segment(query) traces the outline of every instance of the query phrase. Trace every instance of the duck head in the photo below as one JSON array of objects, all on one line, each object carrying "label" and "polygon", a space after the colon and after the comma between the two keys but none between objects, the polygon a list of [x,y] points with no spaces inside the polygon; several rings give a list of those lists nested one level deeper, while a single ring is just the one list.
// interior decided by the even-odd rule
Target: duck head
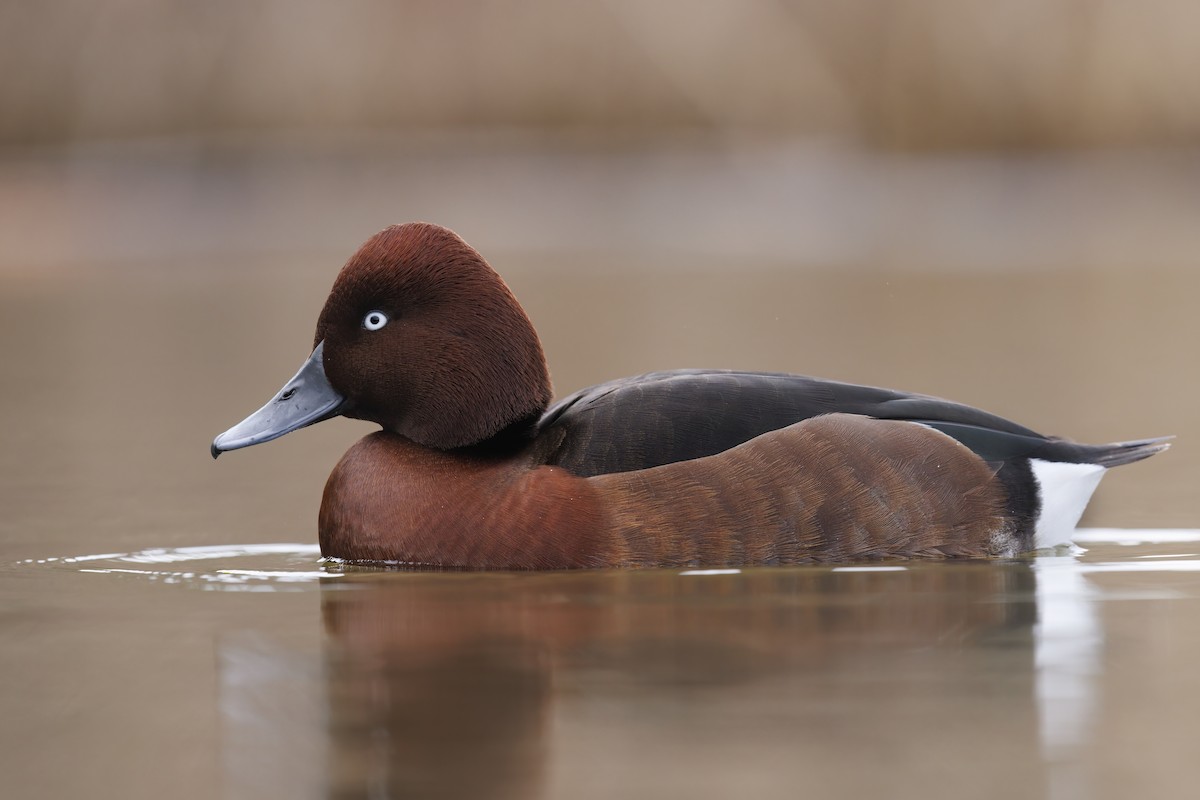
[{"label": "duck head", "polygon": [[475,250],[449,229],[424,222],[390,226],[368,240],[343,267],[318,318],[312,353],[296,375],[264,407],[213,440],[212,455],[264,442],[337,415],[369,420],[420,445],[445,451],[506,438],[528,431],[550,402],[551,388],[543,351],[531,322],[501,278]]}]

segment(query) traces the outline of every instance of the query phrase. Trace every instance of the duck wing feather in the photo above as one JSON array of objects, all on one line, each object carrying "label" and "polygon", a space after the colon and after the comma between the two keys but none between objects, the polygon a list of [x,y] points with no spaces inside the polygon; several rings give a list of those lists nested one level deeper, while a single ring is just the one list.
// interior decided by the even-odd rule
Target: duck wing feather
[{"label": "duck wing feather", "polygon": [[716,370],[676,370],[625,378],[583,389],[553,404],[538,422],[538,435],[556,443],[545,462],[584,476],[618,473],[699,458],[723,452],[762,434],[823,414],[848,413],[879,419],[921,422],[954,437],[988,461],[1002,463],[1022,457],[1113,466],[1144,458],[1167,447],[1161,439],[1102,445],[1082,445],[1042,434],[983,410],[931,396],[789,374]]}]

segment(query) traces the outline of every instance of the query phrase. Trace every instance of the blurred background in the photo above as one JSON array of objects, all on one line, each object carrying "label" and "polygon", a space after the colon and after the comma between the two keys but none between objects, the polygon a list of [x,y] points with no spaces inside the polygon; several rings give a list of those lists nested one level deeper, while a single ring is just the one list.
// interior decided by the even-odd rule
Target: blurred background
[{"label": "blurred background", "polygon": [[[385,596],[322,591],[212,594],[186,565],[142,579],[128,563],[105,576],[12,567],[85,554],[313,541],[324,477],[367,425],[341,419],[211,462],[209,441],[267,400],[308,354],[315,318],[338,268],[363,240],[387,224],[423,218],[456,229],[506,277],[541,333],[558,393],[654,368],[725,367],[787,371],[937,394],[985,408],[1040,430],[1094,443],[1176,433],[1174,450],[1106,477],[1084,522],[1095,527],[1195,527],[1200,521],[1196,351],[1200,340],[1200,5],[1179,0],[963,0],[482,2],[82,0],[0,3],[0,413],[0,539],[6,692],[0,694],[2,770],[22,796],[216,796],[277,796],[278,774],[257,793],[242,743],[273,747],[297,783],[336,747],[342,680],[375,714],[381,690],[421,695],[411,675],[460,676],[433,659],[378,684],[342,678],[360,666],[329,639],[353,630],[352,601]],[[1023,562],[989,569],[965,595],[936,588],[960,574],[949,567],[911,585],[854,583],[845,602],[866,610],[899,608],[914,627],[948,609],[944,625],[914,632],[897,654],[876,645],[899,624],[860,625],[855,614],[813,614],[814,626],[767,626],[753,646],[770,655],[785,640],[819,648],[827,617],[863,641],[860,683],[847,678],[860,650],[829,650],[834,697],[813,676],[789,666],[765,695],[713,695],[743,716],[710,720],[686,687],[706,661],[671,649],[676,623],[590,647],[617,652],[611,664],[563,643],[569,669],[531,682],[521,676],[560,657],[554,638],[521,614],[572,614],[611,590],[621,620],[628,593],[619,575],[576,605],[560,605],[570,581],[536,584],[501,625],[526,625],[506,683],[470,661],[461,680],[508,698],[566,692],[528,723],[558,785],[579,787],[572,764],[617,765],[584,788],[613,797],[613,781],[692,775],[699,794],[768,783],[783,763],[839,786],[850,773],[902,797],[944,791],[946,773],[921,767],[930,752],[980,798],[1010,790],[1013,764],[1036,760],[1034,725],[1058,718],[1033,701],[1072,699],[1094,674],[1099,718],[1077,714],[1078,750],[1045,758],[1081,773],[1046,796],[1177,796],[1193,763],[1196,640],[1194,586],[1172,571],[1152,585],[1126,573],[1070,574],[1069,591],[1041,582],[1067,611],[1060,628],[1037,622],[1029,571]],[[422,630],[484,642],[460,582],[428,602],[419,583],[395,583],[400,599],[368,614],[401,659],[428,654]],[[686,741],[701,730],[748,738],[769,768],[726,769],[725,739],[704,759],[685,747],[661,764],[638,742]],[[763,607],[831,601],[803,569],[766,594]],[[670,656],[670,680],[638,684],[649,644]],[[668,575],[650,603],[687,614],[684,592]],[[890,757],[873,773],[859,769],[859,731]],[[1000,727],[963,722],[961,697],[976,698]],[[694,633],[710,656],[726,645],[703,614]],[[513,603],[512,576],[499,576],[479,598]],[[378,742],[365,722],[345,751],[359,756]],[[878,709],[916,697],[878,736]],[[850,743],[825,760],[825,720]],[[744,585],[729,583],[729,602],[759,603]],[[957,621],[981,613],[994,640]],[[1065,667],[1047,685],[1052,644]],[[432,697],[468,698],[452,680]],[[317,570],[312,550],[297,550],[302,569]],[[789,780],[760,796],[792,796]],[[979,780],[980,753],[996,777]]]},{"label": "blurred background", "polygon": [[1182,1],[1025,0],[1004,4],[948,0],[818,2],[558,3],[298,2],[263,0],[193,4],[160,0],[63,1],[52,5],[13,1],[0,10],[0,141],[5,147],[3,249],[6,268],[27,270],[84,261],[332,250],[339,255],[383,223],[414,213],[438,214],[487,248],[658,249],[717,254],[733,269],[739,255],[830,267],[850,263],[918,269],[1147,268],[1190,265],[1196,184],[1190,151],[1200,133],[1200,57],[1194,36],[1200,11]]}]

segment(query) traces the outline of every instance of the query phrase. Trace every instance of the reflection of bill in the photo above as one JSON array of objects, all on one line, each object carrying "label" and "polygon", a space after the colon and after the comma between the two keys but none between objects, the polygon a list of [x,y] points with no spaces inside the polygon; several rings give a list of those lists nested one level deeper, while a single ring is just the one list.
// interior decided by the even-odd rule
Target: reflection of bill
[{"label": "reflection of bill", "polygon": [[308,797],[314,794],[313,788],[326,785],[325,683],[319,653],[311,647],[276,640],[258,633],[246,632],[222,636],[218,649],[219,704],[224,797],[233,800],[272,797]]},{"label": "reflection of bill", "polygon": [[[710,747],[715,760],[688,769],[730,769],[728,751],[786,749],[792,758],[830,764],[861,758],[864,741],[892,738],[933,763],[946,756],[940,739],[960,726],[973,701],[988,702],[986,685],[1000,675],[1007,690],[1020,685],[1019,704],[1005,699],[1002,718],[989,733],[1027,750],[1030,765],[1037,762],[1037,711],[1033,703],[1032,630],[1036,617],[1033,574],[1027,562],[830,570],[809,568],[688,576],[673,572],[509,574],[368,574],[346,577],[321,592],[326,635],[323,672],[328,756],[325,769],[334,796],[479,797],[557,796],[577,767],[585,770],[596,746],[613,747],[644,767],[654,763],[653,749],[687,742],[700,756]],[[638,779],[616,765],[591,775],[618,789]],[[696,728],[721,708],[722,727]],[[832,716],[847,728],[844,739],[826,729]],[[864,740],[857,728],[867,716],[873,733]]]}]

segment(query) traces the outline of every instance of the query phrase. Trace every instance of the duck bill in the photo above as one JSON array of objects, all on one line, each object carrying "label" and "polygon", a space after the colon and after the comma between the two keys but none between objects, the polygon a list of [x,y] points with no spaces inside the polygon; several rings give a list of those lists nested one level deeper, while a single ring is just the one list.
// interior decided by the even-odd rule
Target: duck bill
[{"label": "duck bill", "polygon": [[323,340],[298,371],[267,404],[236,425],[215,438],[211,447],[212,457],[216,458],[223,452],[242,448],[272,440],[298,429],[338,415],[346,399],[330,386],[323,369]]}]

